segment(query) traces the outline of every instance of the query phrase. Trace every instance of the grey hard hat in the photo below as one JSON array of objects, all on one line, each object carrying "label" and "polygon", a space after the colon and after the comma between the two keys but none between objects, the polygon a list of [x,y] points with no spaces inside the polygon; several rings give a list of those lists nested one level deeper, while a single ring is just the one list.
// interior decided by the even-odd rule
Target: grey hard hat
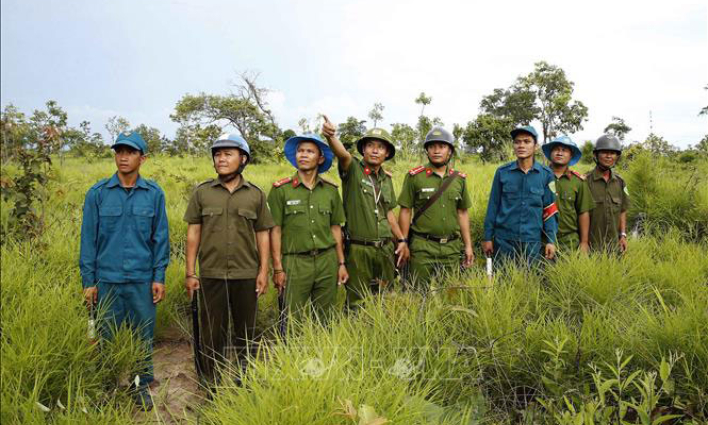
[{"label": "grey hard hat", "polygon": [[449,145],[454,152],[455,149],[454,136],[448,131],[441,127],[436,126],[427,133],[424,144],[424,149],[428,149],[427,148],[429,144],[435,142],[439,142],[444,143]]},{"label": "grey hard hat", "polygon": [[250,149],[248,144],[244,138],[236,134],[232,133],[230,134],[223,134],[212,144],[211,148],[212,158],[215,154],[217,149],[224,148],[236,148],[243,152],[247,157],[247,162],[250,162]]},{"label": "grey hard hat", "polygon": [[600,151],[604,150],[609,151],[614,151],[621,155],[622,151],[622,147],[620,142],[618,138],[612,135],[606,134],[597,139],[593,151],[594,153]]}]

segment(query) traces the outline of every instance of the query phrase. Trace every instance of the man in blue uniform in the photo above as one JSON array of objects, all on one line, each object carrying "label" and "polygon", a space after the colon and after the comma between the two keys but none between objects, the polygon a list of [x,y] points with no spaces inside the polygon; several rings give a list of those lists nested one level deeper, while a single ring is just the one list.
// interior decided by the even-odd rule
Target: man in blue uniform
[{"label": "man in blue uniform", "polygon": [[[530,265],[538,263],[544,254],[546,259],[552,259],[555,255],[555,246],[557,229],[555,195],[549,186],[556,179],[550,169],[534,160],[534,154],[537,147],[537,132],[531,125],[512,129],[513,147],[517,160],[499,167],[495,173],[484,224],[484,233],[483,250],[487,256],[493,255],[503,260],[515,258]],[[542,244],[545,244],[542,255]]]},{"label": "man in blue uniform", "polygon": [[169,260],[169,240],[164,191],[154,182],[144,179],[139,175],[139,169],[146,159],[147,144],[138,133],[120,133],[113,147],[117,171],[111,178],[101,180],[89,189],[85,198],[81,235],[80,266],[85,301],[91,306],[97,303],[106,303],[107,310],[101,328],[103,338],[111,338],[115,329],[126,322],[145,344],[148,351],[145,368],[140,373],[139,385],[133,389],[135,402],[146,410],[153,408],[148,386],[153,379],[151,355],[156,313],[156,304],[165,297],[165,273]]}]

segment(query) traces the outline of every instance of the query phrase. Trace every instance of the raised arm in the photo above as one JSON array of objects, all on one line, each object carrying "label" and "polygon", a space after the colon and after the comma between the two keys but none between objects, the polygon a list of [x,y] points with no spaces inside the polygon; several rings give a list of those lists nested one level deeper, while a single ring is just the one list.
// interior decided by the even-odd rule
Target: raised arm
[{"label": "raised arm", "polygon": [[346,172],[351,164],[352,160],[352,156],[341,142],[336,135],[336,126],[330,122],[327,116],[323,114],[324,122],[322,128],[322,132],[332,150],[337,157],[339,162],[340,172]]}]

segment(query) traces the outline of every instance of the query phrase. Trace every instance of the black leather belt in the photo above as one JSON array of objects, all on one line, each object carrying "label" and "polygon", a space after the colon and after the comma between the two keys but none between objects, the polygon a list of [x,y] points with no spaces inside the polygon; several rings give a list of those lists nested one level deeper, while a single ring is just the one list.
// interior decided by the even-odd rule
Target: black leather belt
[{"label": "black leather belt", "polygon": [[373,246],[377,248],[381,248],[387,244],[392,241],[390,239],[378,240],[365,240],[351,239],[350,237],[349,242],[353,244],[367,246]]},{"label": "black leather belt", "polygon": [[309,256],[317,256],[321,254],[334,248],[334,246],[330,247],[321,249],[316,249],[309,251],[300,252],[294,253],[286,253],[283,255],[288,255]]},{"label": "black leather belt", "polygon": [[452,235],[443,237],[438,237],[427,234],[411,231],[414,236],[419,238],[428,240],[442,244],[446,244],[447,243],[455,240],[461,237],[457,234]]}]

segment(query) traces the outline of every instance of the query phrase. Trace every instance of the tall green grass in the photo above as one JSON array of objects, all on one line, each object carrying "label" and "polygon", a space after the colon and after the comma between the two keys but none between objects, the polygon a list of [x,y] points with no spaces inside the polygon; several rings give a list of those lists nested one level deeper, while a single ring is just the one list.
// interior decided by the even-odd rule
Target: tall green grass
[{"label": "tall green grass", "polygon": [[[671,372],[677,399],[701,420],[706,420],[708,377],[708,241],[702,227],[708,215],[708,191],[705,162],[689,169],[640,157],[623,170],[633,201],[630,218],[643,220],[645,235],[630,239],[630,249],[623,258],[603,255],[563,257],[540,273],[510,268],[497,273],[493,286],[478,266],[464,276],[447,276],[429,294],[393,292],[371,302],[357,315],[339,317],[326,329],[308,320],[293,327],[285,345],[269,331],[261,343],[261,354],[250,368],[243,389],[225,384],[213,402],[202,408],[200,423],[315,423],[332,424],[373,423],[384,418],[393,423],[507,423],[522,420],[553,423],[553,415],[536,400],[565,408],[564,395],[578,407],[588,406],[596,394],[595,369],[615,360],[619,348],[628,359],[627,369],[655,371],[671,356],[676,359]],[[2,423],[129,423],[132,404],[125,394],[105,392],[105,385],[132,374],[142,353],[129,332],[123,332],[116,344],[106,346],[101,354],[86,339],[86,312],[82,302],[78,263],[79,234],[84,193],[93,183],[114,173],[112,160],[90,164],[70,158],[54,171],[49,196],[43,206],[46,232],[36,241],[2,245]],[[158,306],[157,338],[187,337],[186,296],[183,286],[186,225],[181,219],[194,185],[214,175],[208,158],[156,158],[151,158],[142,170],[145,176],[156,180],[166,192],[172,254],[167,274],[167,300]],[[465,159],[455,166],[467,174],[467,184],[473,204],[470,213],[472,234],[478,249],[490,183],[496,166]],[[245,176],[267,192],[272,182],[293,172],[289,165],[248,166]],[[258,327],[267,332],[278,318],[274,289],[259,304]],[[387,167],[394,172],[394,187],[399,190],[406,172],[419,163],[397,162]],[[7,226],[8,202],[2,201],[2,226]],[[627,394],[640,398],[640,391],[632,385]],[[664,393],[660,401],[665,407],[672,403]],[[329,171],[328,178],[339,181],[335,171]]]}]

